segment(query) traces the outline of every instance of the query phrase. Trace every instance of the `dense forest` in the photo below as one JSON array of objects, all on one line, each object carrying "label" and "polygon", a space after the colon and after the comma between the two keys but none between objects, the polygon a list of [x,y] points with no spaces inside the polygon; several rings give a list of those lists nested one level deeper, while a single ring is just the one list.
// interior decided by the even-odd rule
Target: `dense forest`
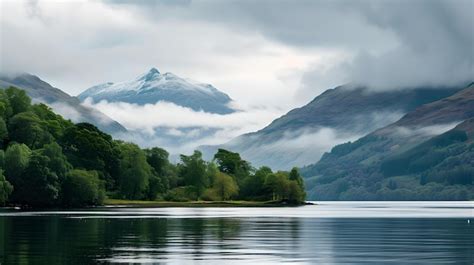
[{"label": "dense forest", "polygon": [[197,200],[219,201],[232,200],[279,201],[297,204],[304,202],[305,196],[303,180],[296,167],[289,172],[279,171],[274,173],[269,167],[254,168],[237,153],[219,149],[211,162],[203,160],[201,152],[196,151],[191,155],[180,155],[180,163],[174,164],[169,161],[168,151],[158,147],[142,149],[135,144],[116,140],[93,125],[86,123],[75,124],[54,113],[49,107],[43,104],[32,104],[31,100],[23,90],[11,87],[0,91],[0,204],[18,205],[28,207],[76,207],[103,204],[105,198],[140,200],[192,201]]}]

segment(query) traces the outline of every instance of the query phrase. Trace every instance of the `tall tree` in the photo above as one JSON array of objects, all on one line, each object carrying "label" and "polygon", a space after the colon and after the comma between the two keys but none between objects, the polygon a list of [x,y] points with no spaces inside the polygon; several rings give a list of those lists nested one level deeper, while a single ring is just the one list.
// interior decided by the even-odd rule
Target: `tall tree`
[{"label": "tall tree", "polygon": [[57,198],[58,200],[60,189],[60,185],[58,177],[48,166],[50,161],[48,157],[43,155],[38,151],[34,151],[31,156],[27,167],[21,177],[21,181],[18,185],[14,185],[14,191],[12,196],[15,201],[25,205],[34,206],[50,206],[58,203]]},{"label": "tall tree", "polygon": [[120,163],[120,151],[116,142],[113,141],[111,136],[102,132],[96,127],[87,123],[80,123],[66,129],[61,140],[64,153],[67,157],[69,162],[76,168],[82,168],[88,170],[94,170],[98,171],[99,177],[103,180],[105,180],[107,189],[112,190],[116,188],[117,179],[119,175]]},{"label": "tall tree", "polygon": [[28,166],[31,154],[31,150],[26,145],[22,144],[12,143],[7,149],[5,153],[5,174],[7,179],[15,186],[21,181],[21,177],[23,173]]},{"label": "tall tree", "polygon": [[119,145],[121,153],[119,189],[126,199],[142,199],[146,197],[146,193],[149,186],[149,181],[152,176],[152,168],[147,162],[145,152],[140,149],[137,145],[130,143],[123,143]]},{"label": "tall tree", "polygon": [[265,186],[267,190],[271,192],[272,196],[272,200],[281,200],[286,198],[288,194],[288,187],[289,181],[287,173],[279,171],[279,172],[271,174],[268,175],[265,182]]},{"label": "tall tree", "polygon": [[244,178],[250,175],[250,171],[252,170],[251,164],[246,161],[240,158],[240,154],[223,149],[218,149],[217,153],[214,155],[214,159],[216,162],[220,171],[227,174],[234,176],[239,184],[240,185]]},{"label": "tall tree", "polygon": [[165,150],[161,148],[155,147],[154,148],[148,149],[145,150],[147,156],[147,160],[150,165],[154,170],[158,176],[164,176],[166,172],[166,168],[168,167],[169,163],[168,156],[169,158],[169,153]]},{"label": "tall tree", "polygon": [[148,164],[152,167],[153,177],[150,178],[150,183],[148,195],[148,198],[153,200],[156,199],[159,193],[163,193],[170,188],[170,164],[168,159],[169,153],[165,150],[161,148],[156,147],[144,150],[146,154]]},{"label": "tall tree", "polygon": [[303,192],[305,188],[304,185],[304,181],[299,172],[298,168],[294,167],[293,167],[289,174],[289,180],[294,181],[298,184],[299,188],[303,190]]},{"label": "tall tree", "polygon": [[238,186],[234,179],[230,176],[224,173],[220,172],[218,172],[215,177],[213,185],[213,187],[218,197],[219,195],[220,200],[227,200],[231,198],[232,197],[237,195],[239,190]]},{"label": "tall tree", "polygon": [[302,190],[297,182],[292,180],[293,181],[289,181],[288,186],[288,200],[293,203],[299,203],[304,202],[305,198],[305,194],[304,190]]},{"label": "tall tree", "polygon": [[191,185],[197,188],[198,197],[202,196],[202,193],[209,183],[208,175],[206,173],[206,162],[202,158],[202,153],[196,150],[191,156],[181,155],[181,162],[179,166],[179,175],[183,178],[186,185]]}]

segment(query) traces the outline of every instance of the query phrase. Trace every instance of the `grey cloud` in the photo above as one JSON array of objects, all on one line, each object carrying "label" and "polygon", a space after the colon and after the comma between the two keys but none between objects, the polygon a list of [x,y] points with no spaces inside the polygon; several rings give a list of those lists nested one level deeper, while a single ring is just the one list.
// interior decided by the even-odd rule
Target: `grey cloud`
[{"label": "grey cloud", "polygon": [[[126,5],[138,7],[136,9],[154,20],[160,20],[172,18],[177,19],[210,21],[214,23],[223,24],[236,30],[257,31],[269,38],[285,43],[304,47],[319,46],[335,48],[333,46],[354,48],[375,47],[394,41],[390,32],[379,29],[377,25],[369,24],[362,12],[355,12],[351,1],[346,0],[332,1],[320,1],[302,0],[298,1],[282,0],[272,1],[268,0],[254,1],[247,0],[241,1],[181,1],[170,7],[168,1],[152,0],[145,1],[104,1],[109,4],[122,6]],[[365,3],[368,1],[358,1],[358,3]],[[378,39],[375,44],[372,39]]]},{"label": "grey cloud", "polygon": [[222,24],[235,29],[252,32],[257,31],[267,38],[302,49],[321,48],[335,48],[347,51],[353,56],[324,72],[317,68],[305,74],[302,87],[297,93],[301,95],[315,95],[329,87],[348,82],[366,85],[375,89],[392,89],[421,86],[456,85],[474,80],[473,62],[474,58],[474,17],[472,13],[474,9],[474,1],[468,0],[449,1],[445,0],[417,0],[413,1],[399,0],[373,1],[369,0],[349,1],[344,0],[332,1],[299,1],[279,0],[277,1],[192,1],[161,13],[166,7],[155,1],[147,1],[148,5],[144,5],[139,9],[154,19],[163,19],[168,16],[183,19],[203,20]]}]

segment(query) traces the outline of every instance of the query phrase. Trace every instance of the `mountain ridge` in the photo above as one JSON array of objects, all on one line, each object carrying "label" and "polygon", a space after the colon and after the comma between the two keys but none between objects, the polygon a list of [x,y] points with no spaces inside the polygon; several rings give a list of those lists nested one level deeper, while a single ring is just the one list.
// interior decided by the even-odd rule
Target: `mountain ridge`
[{"label": "mountain ridge", "polygon": [[[123,133],[128,130],[120,124],[96,109],[92,109],[86,106],[82,105],[79,99],[70,95],[58,88],[52,86],[48,83],[40,78],[38,76],[26,73],[22,73],[12,75],[0,74],[0,87],[5,88],[12,86],[25,90],[32,99],[47,104],[67,118],[73,120],[76,122],[87,122],[95,125],[102,130],[109,133]],[[70,113],[71,109],[74,114]],[[63,104],[60,106],[57,104]]]},{"label": "mountain ridge", "polygon": [[[471,85],[455,94],[431,103],[425,104],[406,114],[399,120],[393,123],[366,135],[356,141],[335,146],[316,163],[302,168],[301,171],[307,180],[307,190],[310,198],[317,198],[323,200],[372,200],[397,199],[415,200],[422,199],[426,200],[433,199],[436,194],[433,189],[446,189],[443,199],[466,199],[463,190],[467,187],[450,186],[440,181],[449,181],[452,175],[454,179],[459,178],[459,172],[453,172],[457,166],[456,161],[469,161],[467,171],[474,174],[474,159],[470,160],[465,158],[474,158],[474,145],[472,145],[472,127],[474,115],[474,85]],[[384,187],[391,179],[392,183],[398,183],[404,190],[399,190],[392,184],[388,192]],[[438,176],[436,181],[430,181],[430,175],[438,175],[443,171],[444,177]]]},{"label": "mountain ridge", "polygon": [[[352,139],[356,139],[374,130],[385,126],[397,120],[405,114],[419,106],[451,95],[459,91],[463,87],[428,87],[410,88],[393,91],[372,91],[365,87],[355,87],[348,84],[327,90],[302,107],[293,109],[286,114],[276,119],[267,126],[256,132],[244,134],[224,144],[216,146],[203,146],[199,148],[206,154],[213,154],[218,147],[228,149],[241,153],[243,157],[249,161],[253,161],[256,166],[268,165],[273,168],[288,169],[294,166],[303,166],[316,162],[324,152],[329,151],[332,146]],[[314,145],[314,150],[310,150],[314,141],[310,139],[320,137],[326,137],[332,142],[321,146]],[[300,139],[308,144],[296,142],[295,139]],[[291,144],[292,140],[296,144]]]}]

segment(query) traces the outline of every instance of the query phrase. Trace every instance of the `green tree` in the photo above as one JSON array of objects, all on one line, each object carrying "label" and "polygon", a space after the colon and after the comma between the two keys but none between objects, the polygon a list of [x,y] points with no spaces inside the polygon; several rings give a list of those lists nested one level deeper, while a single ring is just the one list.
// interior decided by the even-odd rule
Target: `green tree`
[{"label": "green tree", "polygon": [[245,177],[249,176],[252,169],[251,165],[246,161],[241,159],[240,154],[236,153],[223,149],[218,149],[218,152],[214,155],[214,159],[216,162],[220,171],[227,174],[234,176],[239,184],[239,186]]},{"label": "green tree", "polygon": [[0,148],[3,148],[5,145],[5,140],[6,140],[8,136],[8,132],[7,127],[5,121],[1,116],[0,119]]},{"label": "green tree", "polygon": [[297,202],[304,202],[306,197],[305,187],[303,178],[302,177],[299,172],[298,168],[294,167],[292,169],[289,174],[289,180],[292,181],[296,182],[296,183],[298,187],[298,191],[292,190],[295,187],[289,186],[290,192],[290,197],[293,196],[293,198],[290,198],[290,201]]},{"label": "green tree", "polygon": [[123,143],[119,145],[121,152],[119,190],[123,196],[128,199],[143,199],[146,195],[149,185],[149,181],[152,176],[152,167],[147,163],[147,159],[144,151],[141,150],[137,145],[130,143]]},{"label": "green tree", "polygon": [[166,168],[168,167],[169,163],[168,156],[169,158],[169,153],[165,150],[161,148],[156,147],[149,149],[145,149],[145,150],[147,157],[147,161],[149,164],[154,170],[158,176],[164,176],[166,173]]},{"label": "green tree", "polygon": [[31,107],[31,111],[36,114],[37,117],[42,121],[42,125],[44,129],[50,133],[55,139],[60,139],[62,136],[66,128],[74,126],[72,122],[66,120],[59,115],[53,112],[51,108],[44,104],[38,104]]},{"label": "green tree", "polygon": [[3,170],[0,169],[0,205],[4,205],[7,202],[8,198],[12,192],[13,190],[13,186],[6,180],[4,175],[3,174]]},{"label": "green tree", "polygon": [[269,192],[271,192],[272,196],[272,200],[282,200],[288,197],[289,182],[288,175],[284,172],[279,172],[267,175],[267,177],[264,185]]},{"label": "green tree", "polygon": [[[178,182],[179,183],[181,178],[179,176],[179,170],[177,165],[170,163],[166,169],[165,174],[167,182],[168,187],[165,189],[172,189],[178,186]],[[163,184],[166,185],[166,183]]]},{"label": "green tree", "polygon": [[99,178],[106,181],[106,188],[112,190],[116,188],[116,184],[120,173],[120,150],[117,143],[113,141],[111,136],[102,132],[96,127],[87,123],[80,123],[66,129],[61,140],[63,151],[67,158],[74,168],[80,168],[88,170],[95,170],[99,173]]},{"label": "green tree", "polygon": [[12,111],[12,115],[23,112],[28,111],[31,105],[31,100],[28,96],[25,91],[14,87],[9,87],[9,88],[5,90],[5,92],[9,101]]},{"label": "green tree", "polygon": [[92,205],[101,205],[105,197],[105,191],[104,186],[101,180],[100,180],[96,171],[91,171],[81,170],[76,169],[70,171],[66,176],[62,184],[62,205],[69,207],[76,207]]},{"label": "green tree", "polygon": [[220,172],[217,166],[214,162],[211,162],[207,163],[206,173],[207,177],[205,178],[209,181],[208,184],[210,186],[212,186],[216,177],[216,175]]},{"label": "green tree", "polygon": [[148,164],[152,167],[153,177],[150,178],[150,182],[149,193],[148,198],[153,200],[156,199],[159,193],[163,193],[170,188],[170,178],[172,174],[170,171],[170,164],[168,159],[169,153],[165,150],[161,148],[155,147],[153,148],[144,150],[146,154]]},{"label": "green tree", "polygon": [[269,167],[263,166],[256,171],[254,175],[251,175],[245,178],[241,190],[241,192],[244,198],[259,199],[263,198],[266,194],[264,185],[266,177],[270,174],[272,174],[272,170]]},{"label": "green tree", "polygon": [[35,207],[38,206],[48,206],[58,204],[57,200],[59,195],[60,185],[58,177],[55,173],[51,171],[48,165],[50,161],[49,158],[43,155],[38,151],[34,151],[31,156],[27,167],[24,171],[21,177],[21,181],[14,185],[14,191],[12,195],[14,201],[22,204]]},{"label": "green tree", "polygon": [[147,199],[150,200],[156,200],[158,197],[158,195],[164,193],[167,189],[165,188],[161,178],[157,176],[152,174],[149,179],[149,183],[148,190],[146,196]]},{"label": "green tree", "polygon": [[215,176],[214,182],[213,184],[213,188],[215,192],[220,199],[221,200],[227,200],[231,198],[232,197],[237,195],[239,190],[238,186],[234,179],[230,176],[224,173],[220,172],[218,172]]},{"label": "green tree", "polygon": [[22,175],[24,171],[28,166],[31,153],[31,150],[26,145],[22,144],[12,143],[7,149],[5,153],[5,173],[6,177],[15,187],[20,180]]},{"label": "green tree", "polygon": [[271,194],[271,199],[273,200],[277,200],[277,196],[276,191],[278,183],[277,182],[277,177],[274,173],[267,175],[264,185],[265,189]]},{"label": "green tree", "polygon": [[54,142],[53,143],[44,145],[43,150],[42,148],[40,153],[49,158],[48,168],[56,174],[59,178],[59,179],[63,179],[67,173],[68,171],[72,169],[72,165],[67,161],[67,157],[63,154],[62,149],[60,145]]},{"label": "green tree", "polygon": [[6,120],[11,116],[13,111],[12,110],[8,97],[5,90],[1,89],[0,90],[0,116],[5,120]]},{"label": "green tree", "polygon": [[303,179],[300,174],[298,168],[294,167],[293,167],[290,172],[289,175],[289,180],[296,181],[296,182],[301,189],[304,190],[304,183]]},{"label": "green tree", "polygon": [[194,186],[197,190],[198,197],[200,197],[207,186],[208,186],[209,182],[208,176],[206,172],[206,167],[207,169],[206,163],[202,158],[202,153],[196,150],[191,156],[181,155],[181,163],[178,165],[179,169],[179,175],[184,179],[185,185],[190,185]]},{"label": "green tree", "polygon": [[300,186],[296,181],[292,180],[288,182],[288,201],[294,203],[300,203],[305,201],[305,194],[304,190],[302,190]]},{"label": "green tree", "polygon": [[0,168],[5,168],[5,151],[0,149]]},{"label": "green tree", "polygon": [[22,112],[15,115],[10,119],[8,127],[9,134],[10,140],[15,141],[19,143],[23,143],[33,149],[39,148],[43,145],[52,141],[53,139],[51,135],[48,131],[43,128],[43,123],[37,115],[32,112]]}]

